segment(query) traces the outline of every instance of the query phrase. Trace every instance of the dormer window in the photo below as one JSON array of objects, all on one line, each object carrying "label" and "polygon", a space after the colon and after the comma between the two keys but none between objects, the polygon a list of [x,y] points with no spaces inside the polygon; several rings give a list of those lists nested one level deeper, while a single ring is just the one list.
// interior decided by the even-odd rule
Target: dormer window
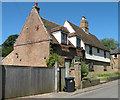
[{"label": "dormer window", "polygon": [[67,34],[61,32],[61,43],[63,44],[67,44]]},{"label": "dormer window", "polygon": [[80,47],[80,40],[81,39],[77,38],[77,47]]}]

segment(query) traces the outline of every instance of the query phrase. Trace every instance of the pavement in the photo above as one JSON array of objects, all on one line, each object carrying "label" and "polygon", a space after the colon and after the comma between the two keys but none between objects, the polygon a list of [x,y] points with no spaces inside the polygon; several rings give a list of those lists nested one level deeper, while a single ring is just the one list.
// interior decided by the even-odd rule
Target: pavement
[{"label": "pavement", "polygon": [[23,97],[19,98],[16,98],[16,100],[19,100],[17,99],[21,100],[26,98],[26,99],[30,98],[28,99],[33,98],[69,98],[74,96],[80,94],[92,91],[102,88],[107,87],[111,85],[116,83],[117,82],[119,81],[117,79],[116,81],[112,81],[107,83],[101,84],[94,86],[82,89],[77,90],[74,92],[59,92],[55,93],[55,92],[43,94],[36,95]]}]

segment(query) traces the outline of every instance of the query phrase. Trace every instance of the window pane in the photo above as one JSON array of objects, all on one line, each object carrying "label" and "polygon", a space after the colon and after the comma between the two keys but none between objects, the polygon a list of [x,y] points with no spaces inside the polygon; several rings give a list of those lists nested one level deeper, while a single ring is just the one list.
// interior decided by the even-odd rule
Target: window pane
[{"label": "window pane", "polygon": [[67,34],[62,33],[61,36],[62,34],[61,39],[62,43],[67,44]]},{"label": "window pane", "polygon": [[89,54],[93,55],[92,54],[92,46],[89,46]]},{"label": "window pane", "polygon": [[80,47],[80,40],[81,39],[77,38],[77,46]]}]

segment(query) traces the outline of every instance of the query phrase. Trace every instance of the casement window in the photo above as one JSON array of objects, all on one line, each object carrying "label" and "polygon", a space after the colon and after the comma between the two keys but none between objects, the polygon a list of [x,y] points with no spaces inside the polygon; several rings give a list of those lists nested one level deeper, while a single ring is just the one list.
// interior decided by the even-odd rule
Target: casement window
[{"label": "casement window", "polygon": [[97,49],[97,53],[100,53],[100,49]]},{"label": "casement window", "polygon": [[106,58],[106,51],[104,51],[104,58]]},{"label": "casement window", "polygon": [[78,37],[76,43],[77,43],[77,47],[78,47],[82,46],[80,44],[80,39]]},{"label": "casement window", "polygon": [[67,34],[63,33],[61,33],[61,43],[66,44],[67,44]]},{"label": "casement window", "polygon": [[89,46],[89,54],[92,55],[92,46]]}]

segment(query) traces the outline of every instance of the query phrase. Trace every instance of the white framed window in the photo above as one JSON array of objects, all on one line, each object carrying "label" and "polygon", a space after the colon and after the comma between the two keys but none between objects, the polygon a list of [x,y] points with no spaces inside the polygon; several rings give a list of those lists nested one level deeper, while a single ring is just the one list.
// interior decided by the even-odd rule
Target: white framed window
[{"label": "white framed window", "polygon": [[67,34],[61,32],[61,43],[63,44],[67,44]]},{"label": "white framed window", "polygon": [[106,51],[104,51],[104,58],[106,58]]},{"label": "white framed window", "polygon": [[100,53],[100,49],[97,49],[97,53]]},{"label": "white framed window", "polygon": [[76,40],[78,41],[76,41],[77,47],[78,47],[82,46],[80,45],[80,41],[81,41],[78,37]]},{"label": "white framed window", "polygon": [[89,46],[89,54],[92,55],[92,46]]}]

